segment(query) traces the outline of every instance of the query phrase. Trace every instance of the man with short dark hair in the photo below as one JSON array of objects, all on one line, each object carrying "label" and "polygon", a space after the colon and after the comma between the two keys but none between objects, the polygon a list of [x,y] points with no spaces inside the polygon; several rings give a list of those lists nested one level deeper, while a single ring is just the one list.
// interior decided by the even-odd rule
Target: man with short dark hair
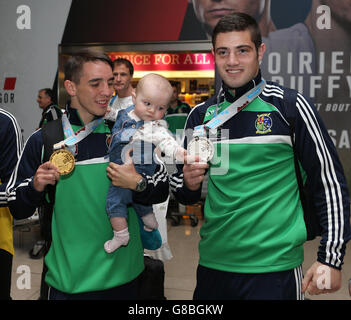
[{"label": "man with short dark hair", "polygon": [[[200,255],[194,299],[302,299],[304,292],[315,294],[334,292],[341,287],[341,270],[347,242],[350,238],[350,209],[349,194],[343,170],[334,145],[312,102],[295,91],[262,79],[259,66],[265,51],[257,23],[253,18],[243,13],[235,13],[222,17],[214,29],[212,39],[216,66],[223,83],[218,96],[210,98],[207,102],[194,107],[187,120],[186,129],[194,129],[194,134],[198,138],[185,137],[185,146],[211,138],[215,157],[210,164],[198,162],[184,165],[171,181],[176,198],[184,204],[196,203],[201,197],[201,186],[205,172],[209,168],[208,190],[204,210],[205,221],[201,228],[199,250]],[[295,119],[294,139],[298,159],[311,194],[321,230],[321,240],[316,262],[307,271],[302,281],[302,266],[304,258],[303,246],[307,233],[295,170],[289,119]],[[328,284],[317,281],[322,274],[328,278]],[[204,150],[211,145],[202,143]]]},{"label": "man with short dark hair", "polygon": [[53,90],[49,88],[44,88],[40,90],[39,89],[37,100],[39,107],[43,110],[42,113],[42,117],[39,124],[39,128],[41,128],[43,124],[47,123],[48,122],[59,118],[62,116],[62,112],[60,108],[56,105]]},{"label": "man with short dark hair", "polygon": [[113,86],[115,91],[115,96],[111,99],[110,103],[110,107],[115,110],[124,109],[133,104],[132,98],[132,94],[134,90],[131,83],[133,78],[134,70],[133,64],[128,60],[124,58],[118,58],[113,61],[113,70],[114,82]]},{"label": "man with short dark hair", "polygon": [[[45,280],[50,287],[49,299],[69,300],[74,299],[137,299],[137,278],[143,269],[143,250],[140,239],[138,219],[133,211],[129,213],[130,244],[117,252],[108,255],[103,249],[104,242],[114,234],[106,213],[105,203],[110,181],[107,176],[106,169],[111,180],[115,180],[115,167],[109,168],[108,145],[111,133],[103,118],[106,112],[113,88],[112,61],[105,53],[87,48],[78,52],[69,58],[65,66],[65,75],[64,86],[71,99],[67,104],[65,113],[62,118],[65,136],[56,152],[57,166],[50,161],[42,163],[42,155],[43,143],[42,130],[38,130],[29,137],[18,165],[12,176],[18,180],[8,185],[7,190],[11,212],[15,218],[24,218],[32,215],[36,207],[42,204],[46,195],[47,186],[56,185],[55,202],[53,208],[51,246],[44,260],[48,270]],[[157,180],[137,173],[134,167],[120,165],[118,170],[126,173],[129,188],[135,191],[140,180],[146,181],[146,188],[135,196],[135,201],[145,203],[150,199],[150,203],[164,202],[168,195],[168,188],[167,173],[163,166],[159,165],[156,171]]]}]

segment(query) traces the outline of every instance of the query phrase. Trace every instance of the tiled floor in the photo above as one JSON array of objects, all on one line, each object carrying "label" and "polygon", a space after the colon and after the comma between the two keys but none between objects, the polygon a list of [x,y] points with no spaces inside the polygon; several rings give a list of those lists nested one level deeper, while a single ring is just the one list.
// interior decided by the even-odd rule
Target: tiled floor
[{"label": "tiled floor", "polygon": [[[201,222],[195,227],[190,226],[189,220],[183,220],[179,226],[172,226],[168,222],[168,241],[173,257],[170,261],[165,261],[165,295],[168,300],[191,300],[195,284],[195,278],[198,256],[198,252],[197,248],[199,239],[199,231]],[[40,280],[42,267],[42,260],[34,260],[29,258],[29,252],[39,235],[39,227],[35,226],[30,229],[23,227],[17,229],[14,234],[14,239],[16,254],[13,262],[12,285],[12,298],[15,300],[36,300],[39,295]],[[332,294],[307,297],[313,300],[350,300],[348,289],[348,280],[351,276],[351,252],[346,257],[343,273],[342,288],[337,292]],[[305,243],[305,262],[303,266],[304,271],[313,263],[318,245],[318,241]],[[29,266],[31,272],[30,283],[30,289],[21,288],[25,283],[21,269],[22,265]]]},{"label": "tiled floor", "polygon": [[[38,224],[29,226],[25,225],[15,227],[14,232],[14,236],[15,256],[13,260],[11,296],[13,300],[35,300],[39,297],[42,266],[42,259],[35,260],[29,257],[29,252],[38,239],[40,239],[40,229]],[[28,277],[26,277],[27,271],[21,266],[28,266],[30,271],[29,284],[28,281]]]}]

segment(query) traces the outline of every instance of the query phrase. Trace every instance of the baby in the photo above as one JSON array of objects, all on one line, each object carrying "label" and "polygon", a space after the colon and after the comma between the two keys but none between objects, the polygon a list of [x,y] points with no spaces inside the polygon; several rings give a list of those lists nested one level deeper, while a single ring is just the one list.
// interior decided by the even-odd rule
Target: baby
[{"label": "baby", "polygon": [[[124,110],[119,110],[116,121],[112,130],[112,139],[109,153],[110,161],[121,165],[124,161],[124,156],[132,147],[133,151],[133,162],[137,171],[145,174],[149,176],[153,175],[156,165],[153,159],[153,154],[156,147],[168,158],[172,158],[181,161],[183,160],[185,150],[179,146],[167,129],[167,122],[163,119],[169,105],[172,95],[173,90],[168,80],[160,75],[154,74],[148,74],[141,79],[138,84],[133,99],[134,105],[131,106]],[[132,202],[132,190],[126,189],[111,185],[108,192],[106,204],[106,210],[109,216],[114,235],[112,239],[107,241],[104,246],[106,252],[110,253],[122,246],[126,246],[129,241],[129,235],[127,219],[128,215],[128,210],[127,205],[131,204],[143,222],[145,230],[150,232],[158,228],[157,221],[153,212],[152,206],[146,206],[138,204]]]}]

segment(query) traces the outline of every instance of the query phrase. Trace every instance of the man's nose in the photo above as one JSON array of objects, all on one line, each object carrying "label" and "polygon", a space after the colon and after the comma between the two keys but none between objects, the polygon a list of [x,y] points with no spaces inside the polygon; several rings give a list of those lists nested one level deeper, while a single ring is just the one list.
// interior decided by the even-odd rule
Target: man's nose
[{"label": "man's nose", "polygon": [[228,63],[230,65],[237,65],[239,64],[239,60],[235,52],[230,52],[228,56],[227,64]]},{"label": "man's nose", "polygon": [[104,82],[101,88],[101,94],[105,95],[106,96],[112,96],[113,90],[112,86],[110,86],[108,82]]}]

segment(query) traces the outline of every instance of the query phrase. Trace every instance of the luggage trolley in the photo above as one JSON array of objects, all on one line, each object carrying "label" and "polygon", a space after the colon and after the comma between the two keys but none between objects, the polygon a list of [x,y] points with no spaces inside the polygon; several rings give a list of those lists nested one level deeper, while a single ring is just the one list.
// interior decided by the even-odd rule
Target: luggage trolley
[{"label": "luggage trolley", "polygon": [[[195,213],[191,211],[192,209],[195,205],[191,206],[185,206],[185,212],[182,212],[182,211],[178,202],[174,199],[170,199],[170,203],[168,208],[169,210],[167,216],[171,221],[171,226],[179,226],[183,217],[189,217],[191,226],[194,227],[198,225],[199,220]],[[200,204],[196,204],[197,207]]]}]

